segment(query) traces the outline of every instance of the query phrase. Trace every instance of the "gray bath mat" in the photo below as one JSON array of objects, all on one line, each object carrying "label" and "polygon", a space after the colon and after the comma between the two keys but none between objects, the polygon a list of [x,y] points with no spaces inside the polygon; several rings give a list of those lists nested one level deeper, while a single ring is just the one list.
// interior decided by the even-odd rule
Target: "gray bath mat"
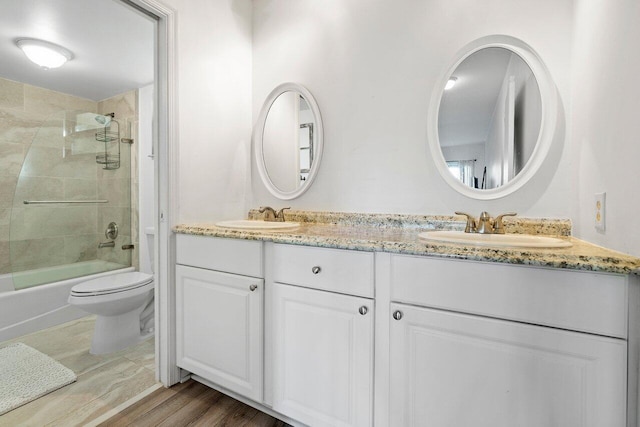
[{"label": "gray bath mat", "polygon": [[44,395],[76,381],[75,373],[48,356],[22,343],[16,343],[0,348],[0,415],[36,399]]}]

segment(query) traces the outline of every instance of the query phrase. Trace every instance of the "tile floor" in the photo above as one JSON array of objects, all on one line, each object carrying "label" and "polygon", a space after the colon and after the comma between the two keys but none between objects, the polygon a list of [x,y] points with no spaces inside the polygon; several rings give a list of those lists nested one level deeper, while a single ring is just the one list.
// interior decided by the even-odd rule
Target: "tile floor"
[{"label": "tile floor", "polygon": [[89,354],[89,350],[95,319],[93,315],[84,318],[11,340],[0,343],[0,347],[13,342],[22,342],[48,355],[74,371],[78,377],[77,381],[14,410],[0,417],[0,426],[31,426],[35,427],[48,426],[81,426],[110,410],[156,384],[154,370],[154,339],[147,340],[134,347],[108,355],[96,356]]}]

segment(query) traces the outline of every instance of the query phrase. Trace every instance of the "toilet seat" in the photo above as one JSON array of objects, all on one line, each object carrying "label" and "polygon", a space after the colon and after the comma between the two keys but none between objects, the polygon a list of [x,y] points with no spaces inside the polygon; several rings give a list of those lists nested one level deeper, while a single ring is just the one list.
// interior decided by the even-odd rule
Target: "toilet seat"
[{"label": "toilet seat", "polygon": [[136,289],[150,284],[153,280],[153,275],[139,272],[130,272],[113,275],[110,275],[83,282],[73,287],[71,291],[71,296],[78,297],[87,297],[120,293]]}]

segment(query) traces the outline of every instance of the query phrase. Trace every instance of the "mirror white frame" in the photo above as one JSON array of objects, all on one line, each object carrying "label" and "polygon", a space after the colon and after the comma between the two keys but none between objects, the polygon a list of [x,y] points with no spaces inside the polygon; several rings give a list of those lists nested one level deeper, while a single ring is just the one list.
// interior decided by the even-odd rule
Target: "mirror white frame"
[{"label": "mirror white frame", "polygon": [[[290,200],[298,197],[308,190],[317,176],[322,157],[323,147],[323,124],[319,108],[315,99],[310,92],[303,86],[296,83],[288,82],[279,85],[268,95],[263,105],[257,121],[254,133],[254,148],[255,158],[259,174],[265,186],[272,195],[282,200]],[[267,117],[272,105],[279,96],[286,92],[295,92],[301,95],[307,102],[315,118],[314,135],[314,152],[313,163],[311,166],[305,183],[295,190],[287,192],[281,190],[273,183],[268,174],[264,160],[263,141],[263,136]]]},{"label": "mirror white frame", "polygon": [[[503,35],[493,35],[478,39],[464,46],[456,55],[451,65],[442,73],[437,82],[430,101],[428,120],[428,141],[433,159],[438,170],[445,181],[458,192],[470,198],[481,200],[493,200],[509,195],[522,187],[534,176],[543,163],[548,153],[555,134],[558,109],[558,95],[550,73],[537,53],[527,44],[516,38]],[[471,55],[483,49],[493,47],[504,48],[520,56],[533,72],[539,86],[542,108],[540,131],[534,150],[525,166],[514,178],[504,185],[496,188],[482,190],[469,187],[457,179],[449,170],[442,152],[438,132],[439,109],[445,86],[450,77],[461,63]]]}]

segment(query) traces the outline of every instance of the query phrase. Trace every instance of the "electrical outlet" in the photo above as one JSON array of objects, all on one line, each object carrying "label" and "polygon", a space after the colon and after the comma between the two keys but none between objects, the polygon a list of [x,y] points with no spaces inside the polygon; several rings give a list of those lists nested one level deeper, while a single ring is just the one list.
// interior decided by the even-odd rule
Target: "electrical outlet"
[{"label": "electrical outlet", "polygon": [[594,206],[595,208],[595,218],[594,216],[595,223],[594,223],[596,230],[603,231],[605,230],[605,208],[606,192],[596,193],[595,196]]}]

